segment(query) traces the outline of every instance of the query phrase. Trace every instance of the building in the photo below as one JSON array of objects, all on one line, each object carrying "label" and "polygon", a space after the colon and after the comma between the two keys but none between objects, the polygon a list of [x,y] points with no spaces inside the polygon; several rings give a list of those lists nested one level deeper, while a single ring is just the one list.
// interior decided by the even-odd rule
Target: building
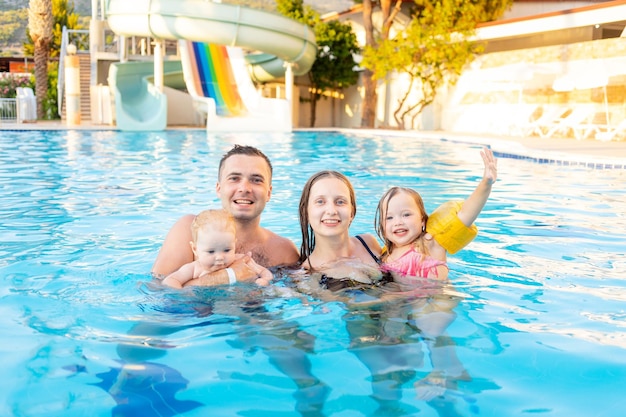
[{"label": "building", "polygon": [[[480,25],[476,37],[486,42],[486,51],[463,74],[455,87],[440,92],[435,103],[425,110],[414,128],[432,130],[441,129],[460,132],[525,135],[536,134],[575,137],[593,137],[595,125],[605,130],[617,125],[626,117],[625,91],[626,77],[626,40],[624,30],[626,22],[626,1],[516,1],[513,7],[501,20]],[[377,128],[398,126],[390,115],[399,93],[407,88],[407,79],[401,74],[392,74],[386,83],[380,83]],[[334,117],[328,115],[329,108],[321,109],[318,118],[320,127],[333,118],[343,127],[360,127],[361,85],[344,92],[345,98]],[[351,23],[356,33],[364,39],[360,5],[346,11],[326,16]],[[550,125],[561,121],[555,115],[551,121],[548,113],[572,113],[572,108],[582,108],[569,121],[570,125],[557,127]],[[401,15],[395,24],[400,27],[408,22],[408,16]],[[543,114],[546,126],[538,127],[534,124]]]}]

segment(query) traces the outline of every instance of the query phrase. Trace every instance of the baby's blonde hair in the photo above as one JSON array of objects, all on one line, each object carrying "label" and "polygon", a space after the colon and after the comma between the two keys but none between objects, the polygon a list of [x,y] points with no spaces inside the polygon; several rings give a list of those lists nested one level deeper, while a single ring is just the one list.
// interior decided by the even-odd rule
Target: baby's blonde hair
[{"label": "baby's blonde hair", "polygon": [[227,231],[232,231],[233,234],[236,234],[236,228],[234,218],[231,213],[223,209],[209,209],[201,212],[197,215],[191,225],[192,238],[195,243],[197,239],[198,230],[208,227],[216,230]]}]

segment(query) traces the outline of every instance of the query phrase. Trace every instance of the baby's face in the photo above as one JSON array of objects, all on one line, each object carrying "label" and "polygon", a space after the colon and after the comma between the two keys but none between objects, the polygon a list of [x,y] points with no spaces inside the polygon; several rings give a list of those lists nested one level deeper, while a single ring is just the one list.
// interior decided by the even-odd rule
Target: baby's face
[{"label": "baby's face", "polygon": [[229,231],[205,228],[198,231],[194,254],[197,261],[209,272],[222,269],[231,265],[235,259],[235,234]]}]

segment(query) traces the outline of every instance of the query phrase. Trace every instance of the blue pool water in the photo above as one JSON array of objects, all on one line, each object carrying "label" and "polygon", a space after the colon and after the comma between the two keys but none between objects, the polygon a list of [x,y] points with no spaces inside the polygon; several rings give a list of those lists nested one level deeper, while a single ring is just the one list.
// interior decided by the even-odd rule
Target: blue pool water
[{"label": "blue pool water", "polygon": [[[155,133],[82,132],[0,132],[0,348],[3,372],[0,381],[1,416],[253,416],[512,416],[623,417],[626,407],[626,222],[625,171],[559,166],[506,158],[499,160],[499,179],[477,223],[481,233],[467,249],[449,258],[456,299],[455,318],[447,329],[448,339],[432,340],[393,314],[408,306],[400,302],[391,311],[355,311],[338,302],[265,292],[247,285],[182,292],[166,290],[153,283],[148,272],[166,232],[180,215],[220,205],[214,194],[218,158],[235,143],[257,145],[274,161],[274,191],[262,224],[300,244],[297,210],[300,191],[309,174],[332,167],[349,175],[357,191],[358,211],[352,233],[371,233],[377,199],[390,185],[406,185],[420,190],[430,211],[446,200],[466,198],[483,173],[478,146],[406,136],[367,133],[300,132],[292,134],[216,135],[184,130]],[[465,375],[429,402],[417,398],[415,385],[432,371],[429,352],[458,358]],[[373,385],[390,396],[388,401],[374,400]],[[278,287],[289,287],[289,278],[281,275],[276,280]],[[372,368],[388,366],[389,370],[372,377]],[[423,312],[428,321],[438,318]]]}]

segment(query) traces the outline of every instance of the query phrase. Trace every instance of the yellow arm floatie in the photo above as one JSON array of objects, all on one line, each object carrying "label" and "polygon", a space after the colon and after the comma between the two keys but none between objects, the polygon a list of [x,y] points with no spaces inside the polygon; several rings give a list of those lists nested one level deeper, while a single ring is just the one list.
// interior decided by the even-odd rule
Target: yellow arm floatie
[{"label": "yellow arm floatie", "polygon": [[457,216],[464,202],[456,201],[449,201],[440,206],[429,216],[426,227],[426,231],[432,235],[439,244],[451,254],[454,254],[462,249],[468,244],[477,236],[478,230],[474,224],[468,227]]}]

